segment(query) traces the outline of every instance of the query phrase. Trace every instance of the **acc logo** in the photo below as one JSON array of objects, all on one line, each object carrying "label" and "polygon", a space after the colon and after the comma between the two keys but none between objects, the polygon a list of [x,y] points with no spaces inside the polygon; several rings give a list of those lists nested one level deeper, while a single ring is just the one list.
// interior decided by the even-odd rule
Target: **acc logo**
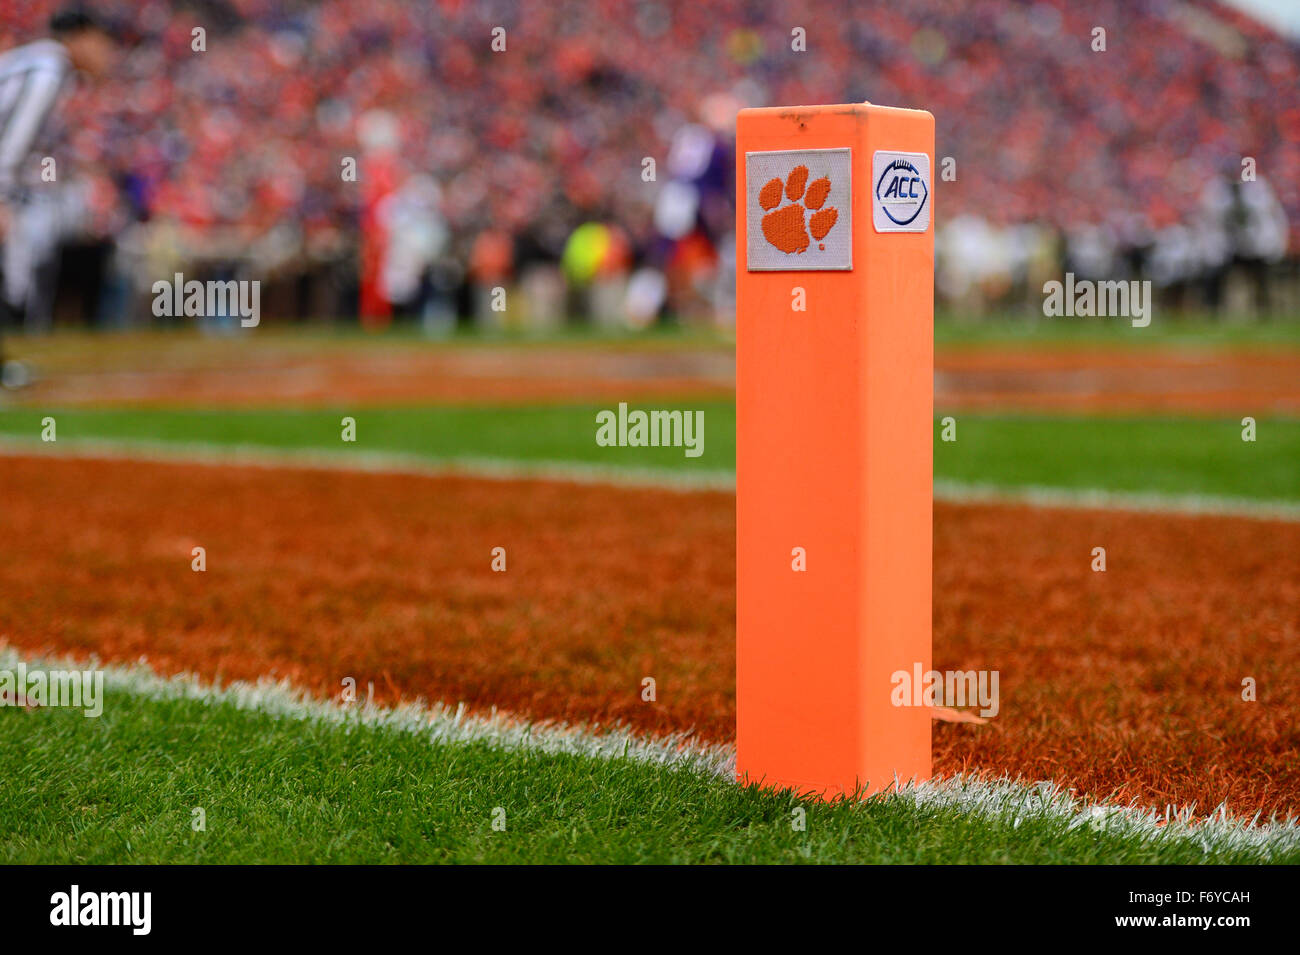
[{"label": "acc logo", "polygon": [[878,151],[873,155],[873,224],[877,232],[926,232],[929,226],[930,218],[929,194],[930,164],[927,154]]},{"label": "acc logo", "polygon": [[796,150],[746,153],[746,258],[748,270],[846,270],[852,268],[851,179],[851,151],[847,148]]}]

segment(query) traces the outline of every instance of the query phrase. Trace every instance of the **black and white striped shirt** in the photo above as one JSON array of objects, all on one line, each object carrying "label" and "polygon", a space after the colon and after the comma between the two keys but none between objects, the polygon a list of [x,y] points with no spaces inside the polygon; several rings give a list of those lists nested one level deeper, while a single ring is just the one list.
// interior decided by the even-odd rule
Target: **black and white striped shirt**
[{"label": "black and white striped shirt", "polygon": [[45,39],[15,48],[0,54],[0,201],[17,195],[25,179],[23,167],[73,68],[65,49],[58,41]]}]

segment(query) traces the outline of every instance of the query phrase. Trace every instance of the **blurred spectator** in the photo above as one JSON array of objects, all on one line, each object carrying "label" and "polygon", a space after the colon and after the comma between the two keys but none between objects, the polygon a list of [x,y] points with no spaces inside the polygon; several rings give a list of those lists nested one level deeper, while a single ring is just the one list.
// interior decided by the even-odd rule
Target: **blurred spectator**
[{"label": "blurred spectator", "polygon": [[1207,270],[1209,304],[1217,310],[1223,306],[1226,283],[1236,269],[1246,273],[1253,287],[1255,309],[1266,311],[1270,308],[1270,266],[1282,259],[1287,249],[1287,217],[1273,190],[1263,177],[1244,183],[1234,169],[1210,181],[1201,198],[1201,227],[1216,240],[1212,252],[1203,263]]},{"label": "blurred spectator", "polygon": [[[290,282],[342,267],[359,279],[362,315],[418,308],[444,316],[452,295],[468,314],[471,285],[487,281],[484,242],[513,244],[513,260],[502,276],[520,293],[519,308],[553,320],[560,250],[583,222],[617,226],[627,238],[633,274],[622,311],[639,323],[662,286],[665,312],[683,316],[726,314],[734,266],[732,121],[739,106],[863,101],[925,107],[937,118],[938,156],[956,159],[957,179],[936,182],[937,223],[957,226],[939,253],[972,258],[947,264],[939,293],[991,301],[1018,294],[1053,235],[1066,235],[1069,261],[1084,269],[1144,270],[1178,287],[1208,265],[1200,229],[1224,197],[1203,196],[1224,162],[1252,156],[1272,186],[1239,192],[1268,235],[1267,254],[1231,239],[1233,260],[1269,264],[1278,247],[1300,249],[1300,53],[1295,44],[1224,6],[1142,0],[1106,5],[1107,52],[1090,49],[1096,10],[1062,0],[905,1],[883,5],[733,0],[564,0],[543,4],[397,0],[232,0],[198,5],[160,0],[106,0],[98,6],[139,40],[115,84],[78,91],[60,128],[62,159],[120,187],[119,214],[99,217],[131,250],[113,259],[136,289],[157,277],[159,246],[172,265],[239,255],[242,270]],[[0,17],[0,49],[37,36],[55,0],[8,0]],[[368,114],[391,116],[388,159],[360,166],[360,182],[339,175],[343,160],[362,157]],[[376,210],[412,176],[427,176],[409,213],[379,221]],[[391,231],[419,230],[417,205],[435,224],[387,251]],[[502,24],[509,34],[507,53],[490,50],[491,29]],[[790,28],[807,30],[808,53],[791,51]],[[642,159],[658,161],[658,182],[641,180]],[[197,27],[207,30],[204,52],[191,45]],[[131,235],[130,218],[156,236]]]}]

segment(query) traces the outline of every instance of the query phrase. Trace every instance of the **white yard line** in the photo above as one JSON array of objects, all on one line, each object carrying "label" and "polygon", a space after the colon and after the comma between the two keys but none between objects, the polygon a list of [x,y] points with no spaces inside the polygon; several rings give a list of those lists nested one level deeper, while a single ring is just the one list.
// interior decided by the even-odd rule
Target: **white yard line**
[{"label": "white yard line", "polygon": [[[289,450],[250,445],[80,438],[64,438],[51,445],[32,438],[0,436],[0,456],[48,455],[69,458],[101,460],[121,460],[277,469],[281,468],[402,474],[433,477],[458,476],[495,480],[541,480],[583,484],[688,491],[735,491],[735,473],[728,470],[683,470],[629,467],[557,460],[528,460],[472,456],[442,457],[412,453],[350,449],[345,451]],[[1036,486],[1004,486],[935,478],[934,499],[955,504],[999,503],[1032,507],[1224,516],[1291,522],[1300,521],[1300,502],[1214,495],[1114,491]]]},{"label": "white yard line", "polygon": [[958,504],[977,503],[1001,503],[1043,508],[1084,509],[1174,514],[1226,516],[1294,522],[1300,520],[1300,503],[1273,500],[1202,494],[1173,494],[1158,492],[1136,492],[1059,488],[1030,485],[1011,487],[965,482],[936,478],[934,482],[934,495],[937,500]]},{"label": "white yard line", "polygon": [[578,462],[463,456],[442,457],[412,453],[350,449],[345,451],[289,450],[250,445],[77,438],[45,443],[33,439],[0,436],[0,456],[48,455],[69,458],[101,460],[121,460],[277,469],[288,468],[397,474],[437,477],[460,476],[496,480],[534,480],[689,491],[704,490],[734,490],[734,472],[718,470],[675,471],[670,469],[634,468]]},{"label": "white yard line", "polygon": [[25,661],[29,672],[36,668],[103,671],[105,689],[161,700],[189,699],[267,713],[291,719],[319,721],[339,725],[362,725],[426,735],[432,743],[464,744],[482,742],[508,749],[524,749],[601,758],[625,758],[668,766],[686,766],[711,775],[727,775],[734,766],[734,749],[726,745],[703,743],[687,733],[641,738],[623,726],[601,727],[573,726],[557,721],[530,722],[503,712],[471,713],[462,705],[411,703],[385,708],[366,701],[368,690],[364,685],[357,687],[358,703],[350,704],[316,698],[285,680],[264,678],[254,683],[235,681],[220,688],[194,674],[162,676],[154,672],[145,660],[128,665],[81,662],[59,657],[29,657],[0,641],[0,670],[10,669]]},{"label": "white yard line", "polygon": [[[125,693],[156,700],[192,700],[276,715],[283,718],[339,725],[360,725],[425,736],[432,745],[482,743],[508,750],[526,750],[599,759],[626,759],[726,779],[734,779],[735,746],[701,741],[689,733],[647,737],[620,725],[604,728],[552,722],[530,722],[502,712],[468,713],[463,705],[410,703],[393,708],[318,700],[285,681],[266,678],[255,683],[237,682],[218,688],[194,675],[159,676],[144,661],[128,666],[80,662],[68,659],[27,657],[0,642],[0,669],[13,669],[20,661],[32,668],[100,669],[108,693]],[[1156,809],[1088,803],[1048,782],[1031,783],[1007,778],[992,780],[957,777],[931,782],[902,784],[877,799],[902,800],[919,809],[955,809],[1015,828],[1030,818],[1054,818],[1072,828],[1090,827],[1123,837],[1166,842],[1191,842],[1207,853],[1245,849],[1269,855],[1300,849],[1300,821],[1241,820],[1228,815],[1227,807],[1206,819],[1190,823],[1191,812],[1174,811],[1172,820],[1162,821]]]}]

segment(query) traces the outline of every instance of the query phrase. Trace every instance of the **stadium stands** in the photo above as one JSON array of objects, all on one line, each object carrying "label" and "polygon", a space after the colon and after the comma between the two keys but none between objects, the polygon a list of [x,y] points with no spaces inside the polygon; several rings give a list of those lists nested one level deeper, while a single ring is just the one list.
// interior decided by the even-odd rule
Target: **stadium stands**
[{"label": "stadium stands", "polygon": [[[1084,247],[1101,239],[1113,256],[1141,249],[1170,268],[1170,282],[1215,265],[1212,254],[1159,252],[1160,238],[1185,243],[1205,220],[1206,188],[1248,156],[1277,195],[1292,251],[1300,247],[1300,54],[1296,45],[1223,6],[1147,0],[1084,6],[1062,2],[905,0],[888,5],[700,0],[687,4],[601,0],[516,4],[247,0],[198,4],[112,1],[99,5],[137,40],[118,80],[103,89],[78,91],[56,134],[78,175],[96,182],[86,231],[120,238],[125,266],[152,276],[190,260],[247,258],[271,270],[312,275],[355,256],[366,194],[339,174],[342,159],[362,155],[359,130],[368,115],[394,119],[396,177],[430,173],[438,185],[446,242],[431,255],[452,265],[441,284],[452,289],[466,273],[476,241],[488,230],[514,240],[513,269],[537,259],[557,263],[574,228],[591,221],[616,225],[635,251],[631,262],[668,270],[670,295],[689,295],[690,284],[672,280],[673,257],[685,238],[721,253],[686,256],[692,268],[725,266],[730,186],[700,187],[696,229],[668,241],[656,224],[656,199],[672,176],[665,162],[675,134],[690,122],[729,136],[706,107],[864,100],[928,108],[938,119],[938,155],[955,159],[956,180],[941,182],[940,221],[964,223],[961,235],[940,239],[940,292],[945,294],[942,258],[948,243],[990,248],[987,231],[1014,245],[1029,224],[1029,249],[1008,258],[1023,265],[1060,237]],[[0,48],[38,36],[54,2],[14,0],[0,27]],[[947,276],[954,297],[987,276]],[[796,25],[807,30],[807,52],[792,52],[789,35]],[[657,181],[642,181],[642,159],[658,157]],[[493,52],[491,30],[506,28],[506,51]],[[1092,30],[1106,28],[1106,52],[1093,51]],[[192,48],[195,27],[206,30],[206,50]]]}]

